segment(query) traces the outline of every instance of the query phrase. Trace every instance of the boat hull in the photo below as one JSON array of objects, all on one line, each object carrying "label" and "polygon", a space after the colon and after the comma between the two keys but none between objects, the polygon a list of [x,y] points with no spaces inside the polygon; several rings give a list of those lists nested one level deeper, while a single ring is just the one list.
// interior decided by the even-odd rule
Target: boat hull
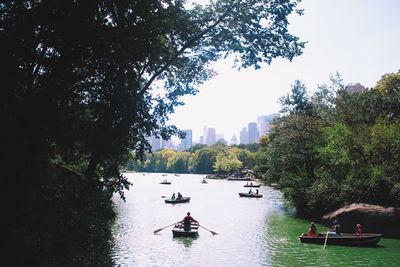
[{"label": "boat hull", "polygon": [[[340,234],[342,235],[332,236],[328,235],[327,241],[327,245],[332,245],[355,246],[376,246],[380,240],[382,236],[381,234],[370,234],[368,233],[360,235],[346,233]],[[318,244],[322,245],[325,243],[325,239],[326,235],[321,233],[318,237],[314,237],[303,234],[299,238],[302,243],[307,243]]]},{"label": "boat hull", "polygon": [[244,187],[249,187],[258,188],[262,185],[257,185],[259,184],[255,185],[244,185]]},{"label": "boat hull", "polygon": [[183,224],[179,223],[180,224],[176,224],[172,230],[173,236],[174,237],[197,237],[198,235],[198,231],[199,225],[194,223],[192,223],[192,227],[190,231],[185,231],[183,228]]},{"label": "boat hull", "polygon": [[241,197],[252,198],[260,198],[264,196],[260,194],[255,194],[243,193],[239,193],[240,198]]},{"label": "boat hull", "polygon": [[184,203],[188,202],[190,201],[190,197],[184,197],[181,199],[174,199],[176,200],[169,199],[165,199],[165,203],[171,204]]}]

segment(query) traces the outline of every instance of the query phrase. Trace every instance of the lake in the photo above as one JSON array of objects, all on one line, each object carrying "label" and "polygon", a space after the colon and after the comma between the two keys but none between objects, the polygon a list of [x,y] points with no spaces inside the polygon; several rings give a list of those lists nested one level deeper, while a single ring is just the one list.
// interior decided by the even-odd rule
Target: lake
[{"label": "lake", "polygon": [[[238,192],[248,192],[244,181],[207,180],[208,184],[200,183],[205,175],[181,174],[177,176],[170,174],[164,176],[159,173],[125,173],[133,185],[126,193],[126,203],[116,195],[114,199],[117,219],[113,227],[113,245],[112,256],[115,266],[216,266],[380,266],[400,266],[400,240],[382,239],[377,247],[367,248],[332,246],[328,245],[325,251],[321,245],[299,243],[298,235],[306,231],[310,222],[296,218],[291,210],[284,207],[281,192],[263,185],[259,190],[264,197],[256,199],[240,198]],[[170,226],[154,235],[153,231],[182,220],[188,211],[202,226],[219,234],[214,235],[200,227],[198,238],[173,238]],[[164,199],[178,192],[191,198],[190,203],[174,204],[165,204]],[[159,184],[165,179],[171,181],[171,185]],[[326,228],[318,224],[318,230],[324,232]]]}]

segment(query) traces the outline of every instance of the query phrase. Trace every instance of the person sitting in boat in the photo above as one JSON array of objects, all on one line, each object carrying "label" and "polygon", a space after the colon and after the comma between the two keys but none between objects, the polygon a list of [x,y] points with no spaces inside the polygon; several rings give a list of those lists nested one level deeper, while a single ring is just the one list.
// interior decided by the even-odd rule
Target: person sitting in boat
[{"label": "person sitting in boat", "polygon": [[336,220],[335,219],[331,228],[331,231],[336,233],[338,235],[342,234],[341,233],[341,227],[338,221]]},{"label": "person sitting in boat", "polygon": [[183,197],[180,192],[178,192],[177,197],[178,200],[183,198]]},{"label": "person sitting in boat", "polygon": [[198,221],[193,218],[190,213],[191,212],[187,212],[187,214],[181,222],[182,222],[184,227],[184,231],[191,231],[191,226],[192,222],[197,222],[198,224]]},{"label": "person sitting in boat", "polygon": [[317,234],[317,230],[316,226],[314,222],[311,222],[310,227],[309,227],[307,235],[310,236],[315,237],[319,234]]},{"label": "person sitting in boat", "polygon": [[259,194],[259,190],[257,188],[255,194],[258,195]]},{"label": "person sitting in boat", "polygon": [[356,235],[361,235],[362,233],[362,225],[361,224],[357,224],[355,228],[355,231]]},{"label": "person sitting in boat", "polygon": [[248,194],[252,194],[253,192],[251,188],[248,193]]},{"label": "person sitting in boat", "polygon": [[176,198],[175,193],[173,193],[171,197],[171,200],[175,200]]},{"label": "person sitting in boat", "polygon": [[250,182],[250,186],[253,186],[253,184],[254,183]]}]

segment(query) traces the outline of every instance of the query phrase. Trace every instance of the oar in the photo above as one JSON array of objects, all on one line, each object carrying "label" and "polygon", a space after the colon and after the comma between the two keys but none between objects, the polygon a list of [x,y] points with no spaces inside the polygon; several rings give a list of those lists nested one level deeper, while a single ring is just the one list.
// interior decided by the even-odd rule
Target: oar
[{"label": "oar", "polygon": [[178,222],[174,223],[173,223],[169,225],[162,228],[160,228],[156,230],[153,232],[154,234],[159,232],[166,228],[167,228],[178,223]]},{"label": "oar", "polygon": [[324,247],[323,247],[325,251],[326,248],[328,236],[328,232],[327,230],[324,244]]},{"label": "oar", "polygon": [[201,227],[206,230],[210,232],[214,235],[215,235],[219,234],[215,232],[206,228],[201,225],[198,225]]}]

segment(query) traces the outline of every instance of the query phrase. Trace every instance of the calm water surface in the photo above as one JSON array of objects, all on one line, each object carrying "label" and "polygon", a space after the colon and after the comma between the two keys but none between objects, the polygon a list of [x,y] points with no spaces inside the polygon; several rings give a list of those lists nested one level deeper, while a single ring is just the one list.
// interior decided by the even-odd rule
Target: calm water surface
[{"label": "calm water surface", "polygon": [[[197,266],[345,266],[400,266],[400,240],[384,239],[379,242],[380,246],[373,248],[365,248],[329,246],[324,251],[321,245],[303,244],[298,241],[298,235],[307,230],[309,222],[295,218],[292,213],[284,208],[280,192],[263,186],[258,190],[265,196],[260,199],[239,198],[238,192],[245,192],[249,189],[242,187],[246,182],[218,180],[208,180],[208,184],[201,184],[204,175],[181,174],[180,176],[156,174],[129,173],[125,174],[133,184],[132,189],[126,192],[126,203],[116,197],[115,202],[118,217],[113,229],[114,239],[113,259],[116,266],[172,266],[176,267]],[[219,234],[215,236],[200,227],[198,238],[172,238],[171,226],[156,234],[152,232],[182,219],[188,211],[205,227]],[[190,203],[175,204],[165,204],[163,196],[169,197],[173,193],[181,192],[183,196],[191,196]],[[171,185],[158,184],[164,179],[171,181]],[[326,229],[320,226],[319,231]]]}]

